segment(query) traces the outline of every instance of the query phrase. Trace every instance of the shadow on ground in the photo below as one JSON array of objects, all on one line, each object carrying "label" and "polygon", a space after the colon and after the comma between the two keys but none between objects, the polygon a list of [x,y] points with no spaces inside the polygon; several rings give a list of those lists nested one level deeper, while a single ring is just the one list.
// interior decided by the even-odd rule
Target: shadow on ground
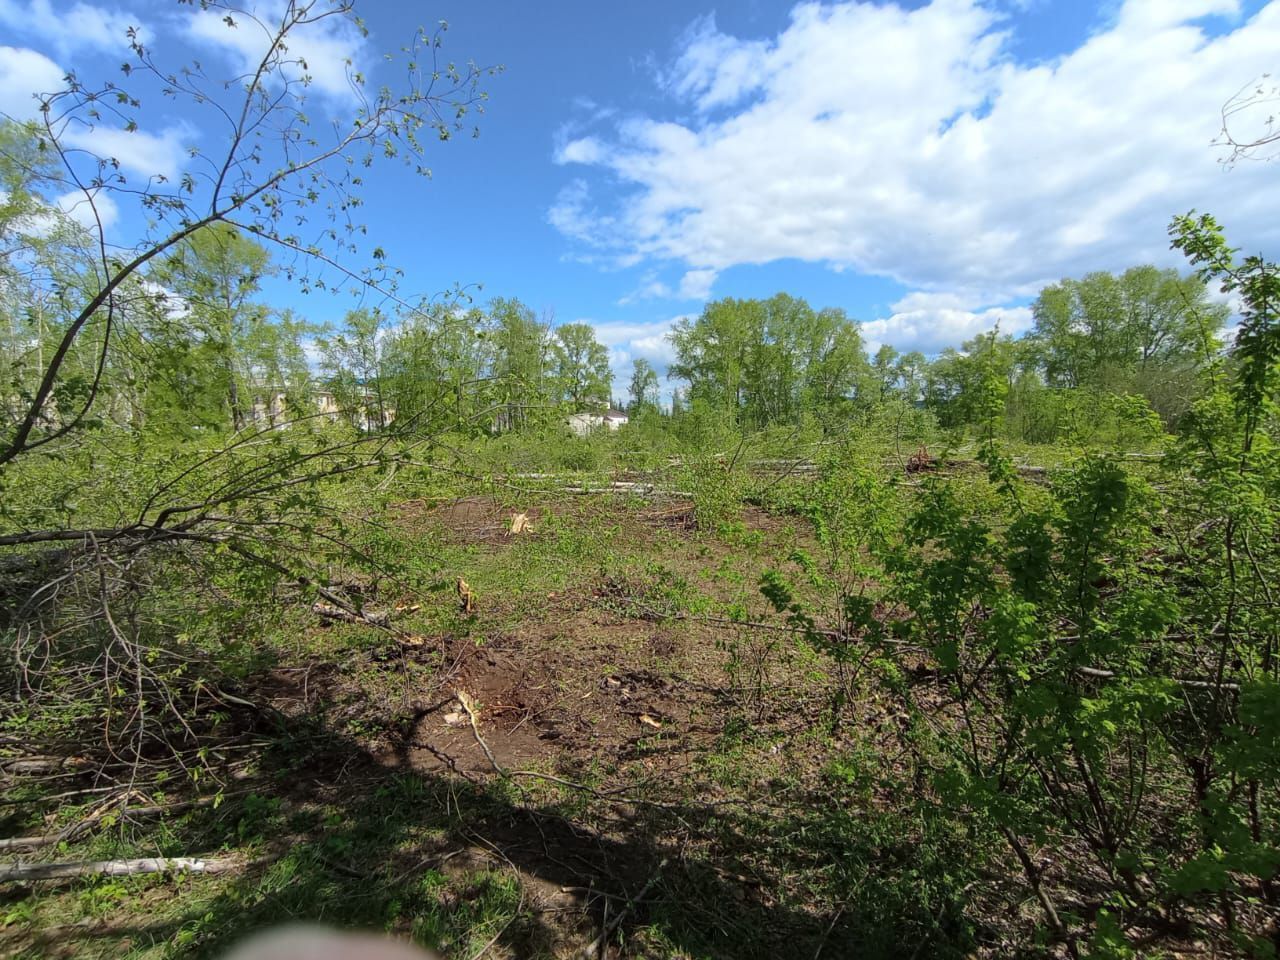
[{"label": "shadow on ground", "polygon": [[259,858],[231,880],[193,877],[157,880],[142,893],[157,903],[154,922],[128,921],[46,932],[30,946],[32,957],[124,952],[158,944],[175,956],[218,956],[250,931],[287,922],[308,921],[371,928],[410,936],[452,958],[581,956],[584,946],[608,929],[608,944],[599,957],[959,957],[971,951],[974,934],[965,921],[964,878],[946,839],[893,834],[885,824],[902,822],[842,808],[829,797],[795,796],[776,806],[751,808],[686,801],[653,805],[615,802],[553,785],[531,789],[494,777],[484,782],[414,770],[408,741],[378,756],[327,726],[323,714],[276,720],[259,773],[222,805],[194,810],[138,844],[158,856],[237,850]]}]

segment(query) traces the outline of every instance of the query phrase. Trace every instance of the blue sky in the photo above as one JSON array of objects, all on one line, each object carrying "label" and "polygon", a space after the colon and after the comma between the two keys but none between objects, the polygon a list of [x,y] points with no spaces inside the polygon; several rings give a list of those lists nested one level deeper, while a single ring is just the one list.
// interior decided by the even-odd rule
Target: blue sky
[{"label": "blue sky", "polygon": [[[345,54],[379,80],[379,55],[404,43],[418,24],[447,18],[446,54],[506,69],[484,85],[490,96],[477,141],[461,138],[432,150],[432,180],[387,164],[373,180],[363,213],[371,235],[408,277],[407,288],[423,294],[480,283],[479,297],[515,296],[559,322],[591,321],[610,348],[622,384],[636,355],[664,367],[670,352],[664,336],[674,318],[697,313],[708,298],[788,292],[859,318],[869,343],[935,352],[996,324],[1015,334],[1030,324],[1026,305],[1042,284],[1065,276],[1147,262],[1177,265],[1164,234],[1170,216],[1194,206],[1220,216],[1236,243],[1274,253],[1280,234],[1280,167],[1254,162],[1223,168],[1214,140],[1223,101],[1264,73],[1280,74],[1280,0],[1111,0],[1098,4],[1044,0],[934,0],[930,3],[655,2],[640,4],[485,2],[357,3],[372,35],[362,43],[342,34],[316,38],[312,68],[319,77],[340,69],[314,60]],[[235,52],[216,36],[191,33],[191,7],[131,1],[0,0],[0,109],[16,116],[30,111],[29,91],[49,88],[67,68],[86,78],[118,76],[124,25],[142,25],[156,51],[226,69]],[[146,102],[142,135],[95,141],[140,163],[182,165],[181,146],[207,137],[199,114],[176,114],[159,98]],[[345,302],[304,297],[277,282],[271,296],[321,322],[340,318]],[[317,111],[342,112],[341,86],[319,83],[311,93]],[[111,229],[124,239],[137,228],[136,214],[124,208]]]}]

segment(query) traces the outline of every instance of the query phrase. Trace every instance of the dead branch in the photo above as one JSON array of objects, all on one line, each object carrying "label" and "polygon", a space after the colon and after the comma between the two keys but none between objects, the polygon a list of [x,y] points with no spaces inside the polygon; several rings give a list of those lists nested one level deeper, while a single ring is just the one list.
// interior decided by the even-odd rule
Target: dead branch
[{"label": "dead branch", "polygon": [[506,776],[506,772],[498,763],[494,755],[479,731],[478,721],[471,698],[463,691],[456,691],[457,700],[469,717],[470,723],[475,739],[482,749],[492,767],[499,776]]},{"label": "dead branch", "polygon": [[580,955],[583,960],[592,960],[599,955],[602,947],[626,917],[648,894],[660,878],[669,861],[664,858],[646,883],[636,895],[628,900],[627,904],[618,913],[605,927],[597,938],[587,945]]},{"label": "dead branch", "polygon": [[[0,851],[37,849],[76,839],[97,825],[114,804],[114,800],[101,807],[89,816],[56,833],[41,835],[0,839]],[[211,805],[215,798],[209,797],[200,800],[190,801],[169,805],[148,805],[120,808],[119,816],[134,818],[163,815]]]},{"label": "dead branch", "polygon": [[160,873],[193,873],[220,874],[242,869],[249,865],[244,861],[227,858],[176,857],[172,858],[153,858],[4,865],[0,867],[0,882],[27,882],[88,876],[125,876]]},{"label": "dead branch", "polygon": [[78,757],[61,757],[59,758],[31,758],[0,762],[0,768],[5,773],[12,775],[32,775],[58,773],[65,771],[65,776],[81,772],[91,766],[88,760]]},{"label": "dead branch", "polygon": [[386,611],[353,611],[321,602],[315,602],[311,610],[323,619],[358,624],[369,625],[385,629],[390,626],[390,613]]},{"label": "dead branch", "polygon": [[[1238,692],[1240,688],[1239,684],[1228,682],[1220,682],[1172,677],[1161,678],[1166,679],[1184,688],[1195,689],[1220,690],[1234,692]],[[1118,676],[1115,672],[1107,669],[1081,666],[1075,668],[1075,672],[1083,676],[1101,679],[1113,679]]]}]

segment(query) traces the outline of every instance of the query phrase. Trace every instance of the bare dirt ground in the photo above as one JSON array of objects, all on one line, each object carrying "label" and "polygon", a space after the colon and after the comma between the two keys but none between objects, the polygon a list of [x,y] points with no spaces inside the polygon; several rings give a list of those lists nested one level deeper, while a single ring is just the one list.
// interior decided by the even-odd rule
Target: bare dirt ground
[{"label": "bare dirt ground", "polygon": [[[801,541],[813,548],[812,537],[797,524],[748,507],[741,528],[756,540],[752,549],[695,534],[691,503],[678,501],[622,512],[614,505],[569,498],[552,507],[512,507],[474,496],[427,509],[417,503],[402,507],[396,521],[416,531],[432,530],[443,542],[475,548],[491,558],[525,545],[508,533],[513,515],[527,514],[536,538],[544,535],[552,516],[568,527],[613,524],[612,540],[632,552],[660,557],[663,571],[647,576],[626,570],[589,572],[564,589],[541,593],[513,587],[500,596],[479,595],[475,620],[465,636],[444,634],[430,639],[423,652],[442,665],[428,688],[412,698],[413,725],[404,741],[379,753],[380,759],[435,773],[447,769],[479,776],[495,772],[465,714],[451,695],[460,690],[475,703],[483,740],[503,769],[540,765],[550,770],[582,770],[590,767],[631,768],[630,779],[682,777],[723,731],[731,716],[740,716],[751,693],[726,672],[730,655],[727,645],[739,633],[717,609],[703,617],[678,608],[661,594],[674,576],[713,606],[744,593],[751,595],[768,559]],[[775,693],[803,680],[794,669],[792,643],[782,642],[762,668],[768,685]],[[767,702],[758,703],[754,721],[776,725]]]}]

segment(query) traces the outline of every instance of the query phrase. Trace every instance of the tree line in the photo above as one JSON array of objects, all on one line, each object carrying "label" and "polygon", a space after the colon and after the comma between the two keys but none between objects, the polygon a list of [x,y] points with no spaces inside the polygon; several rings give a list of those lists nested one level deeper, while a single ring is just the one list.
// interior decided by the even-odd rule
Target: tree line
[{"label": "tree line", "polygon": [[1169,424],[1187,411],[1201,388],[1196,373],[1220,357],[1229,307],[1213,300],[1202,278],[1152,266],[1139,266],[1118,274],[1098,272],[1045,287],[1032,305],[1033,329],[1019,338],[993,330],[930,358],[918,351],[901,353],[886,343],[869,356],[857,323],[839,309],[815,310],[803,300],[782,293],[767,300],[725,299],[709,304],[698,318],[679,322],[671,337],[677,355],[670,374],[688,383],[676,396],[675,407],[707,406],[750,428],[793,422],[806,415],[836,420],[856,409],[896,401],[931,411],[943,427],[961,427],[979,422],[977,385],[993,368],[1006,386],[1005,427],[1019,439],[1047,442],[1058,439],[1082,397],[1132,396],[1141,398]]},{"label": "tree line", "polygon": [[[80,338],[66,359],[45,418],[57,421],[96,393],[95,418],[141,429],[150,423],[182,437],[322,413],[371,430],[396,422],[429,430],[504,431],[562,422],[565,413],[602,411],[614,401],[608,351],[587,323],[556,324],[515,298],[496,298],[481,306],[449,299],[384,309],[362,305],[333,328],[266,304],[263,283],[280,271],[265,246],[233,225],[217,222],[194,232],[127,282],[112,319],[115,348],[104,352],[96,337]],[[747,430],[809,418],[835,425],[856,411],[893,401],[930,411],[945,428],[975,423],[974,384],[993,367],[1006,384],[1005,429],[1021,440],[1051,442],[1071,429],[1084,397],[1139,396],[1168,423],[1186,411],[1198,392],[1197,371],[1220,355],[1228,310],[1195,275],[1143,265],[1117,274],[1098,272],[1045,287],[1033,304],[1034,327],[1019,338],[993,330],[932,357],[883,345],[869,355],[859,323],[839,308],[819,308],[783,292],[767,299],[721,298],[672,329],[672,417],[696,412]],[[43,163],[29,131],[12,123],[0,128],[4,198],[0,221],[5,247],[0,285],[0,353],[5,365],[4,415],[10,425],[29,404],[60,331],[48,318],[94,283],[95,265],[86,233],[38,192]],[[639,357],[626,390],[628,410],[653,416],[661,412],[659,371]]]}]

